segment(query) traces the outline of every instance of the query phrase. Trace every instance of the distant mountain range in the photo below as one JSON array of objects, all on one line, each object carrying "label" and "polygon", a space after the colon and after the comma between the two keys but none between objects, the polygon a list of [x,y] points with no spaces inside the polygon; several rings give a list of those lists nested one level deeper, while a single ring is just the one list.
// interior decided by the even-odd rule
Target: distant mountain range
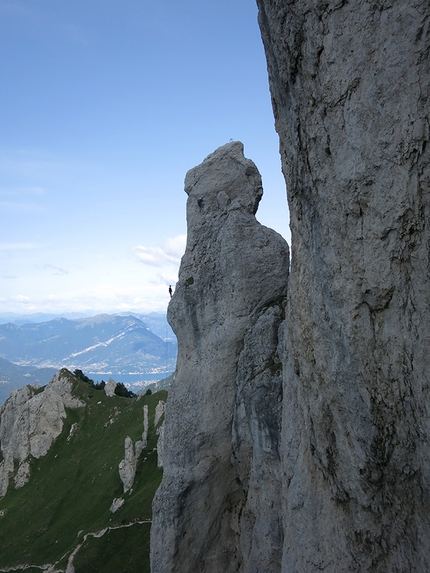
[{"label": "distant mountain range", "polygon": [[15,364],[0,357],[0,406],[8,397],[11,391],[17,388],[19,388],[28,384],[34,386],[43,386],[47,384],[58,369],[52,368],[41,368],[21,366]]},{"label": "distant mountain range", "polygon": [[[4,313],[4,312],[0,314],[0,324],[6,323],[10,322],[15,324],[20,325],[31,323],[36,323],[47,322],[57,318],[61,315],[57,314],[39,313],[22,314],[12,313]],[[101,313],[91,313],[87,314],[77,313],[64,313],[60,316],[71,320],[75,319],[86,318],[93,316],[96,314],[103,314]]]},{"label": "distant mountain range", "polygon": [[176,339],[164,315],[112,315],[104,314],[93,317],[76,319],[60,318],[38,323],[34,322],[19,325],[11,322],[0,325],[0,357],[20,366],[46,368],[57,370],[64,367],[70,370],[81,369],[89,376],[94,375],[114,378],[118,381],[123,381],[124,376],[134,376],[136,380],[140,375],[166,376],[174,370],[177,351]]}]

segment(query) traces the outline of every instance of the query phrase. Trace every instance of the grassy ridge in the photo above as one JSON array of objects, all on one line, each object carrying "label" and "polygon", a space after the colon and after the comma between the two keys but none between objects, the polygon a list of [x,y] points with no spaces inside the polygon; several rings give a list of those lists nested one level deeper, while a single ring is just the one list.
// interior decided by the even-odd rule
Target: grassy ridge
[{"label": "grassy ridge", "polygon": [[[161,399],[166,401],[167,392],[161,392],[138,399],[129,399],[116,396],[108,398],[102,390],[97,390],[74,378],[74,394],[87,404],[84,408],[69,410],[62,433],[44,458],[31,461],[31,477],[29,483],[17,490],[12,488],[0,502],[0,512],[4,510],[4,516],[0,518],[0,568],[22,564],[42,565],[49,563],[58,563],[57,570],[65,570],[70,553],[84,538],[85,534],[132,523],[130,527],[108,530],[103,537],[96,538],[89,536],[76,555],[74,565],[76,573],[95,571],[149,572],[149,523],[138,524],[151,519],[152,498],[161,480],[162,471],[157,466],[156,442],[157,438],[153,423],[156,404]],[[124,438],[129,435],[133,442],[141,438],[143,429],[143,407],[146,403],[149,408],[149,427],[147,448],[142,452],[133,489],[124,496],[117,466],[124,456]],[[125,504],[114,514],[109,511],[113,498],[125,498]],[[108,565],[117,561],[129,564],[123,569]]]}]

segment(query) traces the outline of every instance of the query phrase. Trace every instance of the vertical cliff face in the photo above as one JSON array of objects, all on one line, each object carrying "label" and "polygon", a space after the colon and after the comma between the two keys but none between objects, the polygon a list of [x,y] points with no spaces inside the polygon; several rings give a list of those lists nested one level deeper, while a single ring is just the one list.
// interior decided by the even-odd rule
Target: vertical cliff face
[{"label": "vertical cliff face", "polygon": [[[272,494],[279,491],[280,465],[278,440],[281,415],[282,373],[279,332],[283,332],[284,309],[289,262],[288,247],[282,237],[257,222],[255,215],[262,193],[261,178],[253,162],[244,158],[242,143],[233,142],[217,150],[200,165],[188,173],[186,178],[188,235],[186,252],[182,260],[178,283],[169,307],[168,318],[178,338],[177,370],[166,407],[163,456],[164,474],[162,484],[155,498],[151,545],[153,572],[230,572],[243,570],[243,564],[254,555],[263,530],[272,548],[266,559],[277,559],[282,548],[281,512],[266,512],[277,503]],[[259,479],[268,477],[268,491],[261,492]]]},{"label": "vertical cliff face", "polygon": [[404,2],[360,2],[300,0],[291,1],[257,0],[262,34],[266,51],[273,104],[290,206],[293,254],[287,309],[286,360],[284,364],[284,408],[281,453],[284,476],[282,495],[284,526],[283,571],[421,571],[430,570],[429,435],[429,349],[430,345],[429,280],[429,102],[430,86],[429,31],[430,7],[427,0]]},{"label": "vertical cliff face", "polygon": [[430,493],[429,418],[430,279],[429,182],[430,6],[427,0],[362,2],[302,0],[257,0],[290,209],[293,250],[292,268],[286,293],[288,260],[286,244],[274,233],[258,225],[253,216],[261,194],[261,181],[254,165],[243,157],[240,143],[224,146],[187,175],[189,236],[177,289],[169,309],[169,318],[179,339],[177,374],[166,409],[164,480],[154,503],[152,557],[153,573],[241,571],[245,573],[382,572],[430,571]]}]

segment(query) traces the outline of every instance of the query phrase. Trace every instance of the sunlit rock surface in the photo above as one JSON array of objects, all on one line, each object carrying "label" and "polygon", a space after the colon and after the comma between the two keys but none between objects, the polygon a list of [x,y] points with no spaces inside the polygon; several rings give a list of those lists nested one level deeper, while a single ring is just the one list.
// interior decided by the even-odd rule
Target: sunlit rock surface
[{"label": "sunlit rock surface", "polygon": [[[181,264],[179,280],[169,307],[168,319],[178,338],[178,358],[176,375],[171,387],[166,407],[163,460],[164,477],[155,499],[151,546],[153,572],[231,572],[239,570],[244,559],[252,558],[263,535],[268,535],[274,554],[281,550],[280,528],[271,529],[277,519],[260,515],[279,501],[272,494],[279,491],[279,455],[278,442],[282,393],[281,358],[277,351],[278,333],[282,324],[289,265],[288,245],[280,235],[258,223],[255,216],[262,193],[261,177],[254,163],[243,156],[243,145],[239,142],[232,142],[218,149],[200,165],[189,172],[186,177],[188,236],[187,248]],[[263,477],[268,480],[266,491],[259,490],[258,480]],[[258,354],[248,361],[254,345],[258,347]]]},{"label": "sunlit rock surface", "polygon": [[291,275],[287,278],[287,248],[276,234],[258,226],[252,216],[260,195],[257,171],[241,157],[241,144],[233,143],[217,151],[187,176],[189,236],[177,290],[169,308],[169,317],[179,339],[177,374],[166,408],[165,477],[154,504],[152,563],[154,573],[177,571],[267,573],[421,572],[430,570],[429,417],[430,282],[429,181],[430,6],[427,0],[394,3],[297,0],[257,0],[283,168],[288,188],[293,250]]},{"label": "sunlit rock surface", "polygon": [[60,370],[42,391],[29,386],[14,390],[9,398],[0,409],[0,438],[1,450],[3,459],[0,464],[0,498],[6,494],[11,477],[15,474],[15,487],[22,487],[28,480],[30,476],[30,468],[29,461],[31,457],[38,458],[45,456],[55,439],[60,435],[63,428],[63,422],[66,417],[66,408],[76,408],[85,406],[82,402],[72,395],[72,383],[70,373],[66,370]]}]

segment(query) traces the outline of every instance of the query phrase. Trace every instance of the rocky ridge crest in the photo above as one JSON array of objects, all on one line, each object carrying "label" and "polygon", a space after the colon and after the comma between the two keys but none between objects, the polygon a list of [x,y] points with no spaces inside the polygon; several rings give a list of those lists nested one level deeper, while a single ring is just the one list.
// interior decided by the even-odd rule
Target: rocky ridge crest
[{"label": "rocky ridge crest", "polygon": [[21,487],[27,483],[30,477],[30,457],[37,458],[45,456],[55,439],[61,434],[66,413],[66,408],[76,408],[83,407],[84,403],[72,395],[73,383],[69,372],[64,369],[56,373],[49,384],[42,391],[28,385],[13,391],[7,401],[0,409],[0,442],[3,459],[0,464],[0,498],[5,496],[11,479],[15,480],[15,487]]}]

